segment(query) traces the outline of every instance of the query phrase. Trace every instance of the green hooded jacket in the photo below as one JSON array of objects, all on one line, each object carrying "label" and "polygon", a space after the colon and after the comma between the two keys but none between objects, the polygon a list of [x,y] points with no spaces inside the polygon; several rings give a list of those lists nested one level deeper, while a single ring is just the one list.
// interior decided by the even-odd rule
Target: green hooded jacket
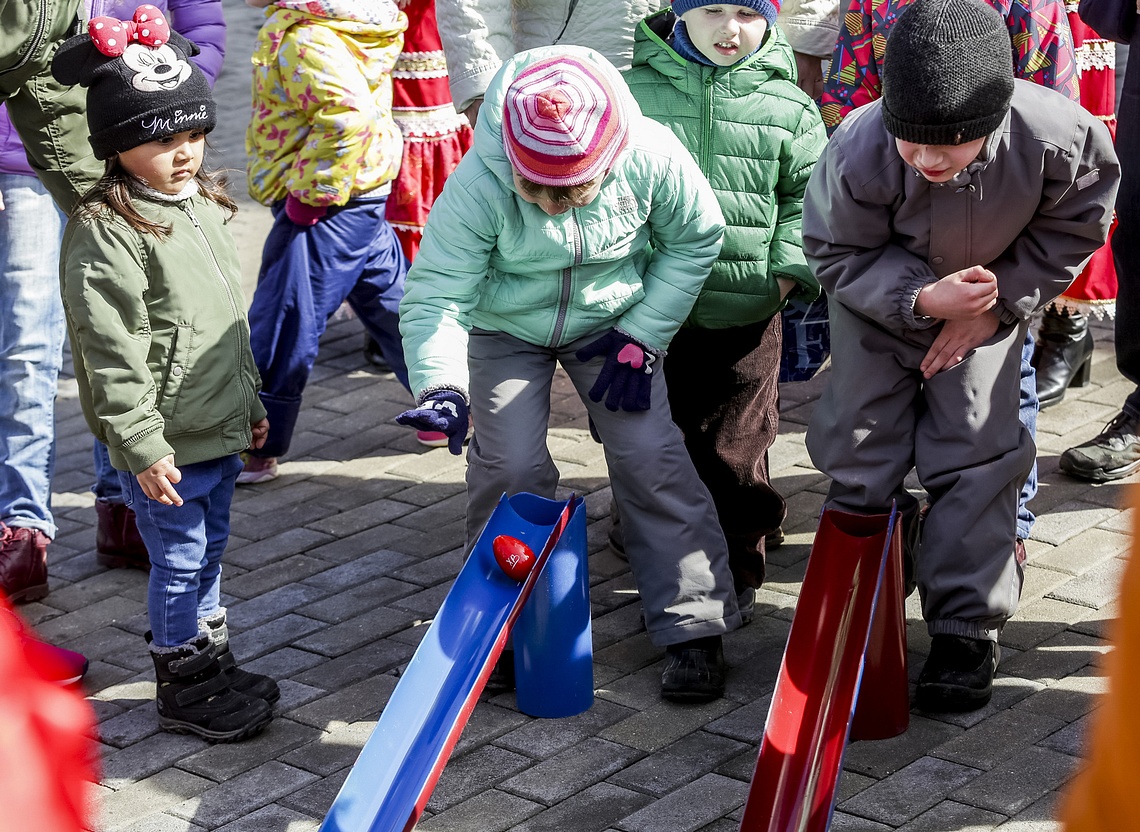
[{"label": "green hooded jacket", "polygon": [[713,188],[726,219],[724,245],[686,325],[712,329],[752,324],[771,318],[782,306],[777,277],[787,278],[798,284],[792,295],[807,301],[818,297],[820,288],[805,261],[801,239],[802,202],[809,176],[827,141],[817,106],[796,84],[794,56],[785,36],[776,26],[771,29],[757,53],[732,67],[712,67],[687,61],[666,42],[677,16],[666,9],[643,20],[636,33],[633,67],[623,75],[643,114],[669,127],[695,158]]}]

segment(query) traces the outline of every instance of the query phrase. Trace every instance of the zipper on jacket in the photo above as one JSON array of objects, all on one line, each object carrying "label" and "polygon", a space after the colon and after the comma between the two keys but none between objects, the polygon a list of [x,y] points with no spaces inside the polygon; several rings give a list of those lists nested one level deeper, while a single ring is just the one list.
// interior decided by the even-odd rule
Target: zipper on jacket
[{"label": "zipper on jacket", "polygon": [[713,86],[715,82],[715,68],[704,80],[704,103],[701,126],[701,147],[699,165],[701,169],[707,176],[710,172],[711,148],[712,142],[711,138],[712,128]]},{"label": "zipper on jacket", "polygon": [[45,34],[47,26],[47,10],[48,0],[40,0],[39,4],[40,10],[38,23],[30,44],[29,48],[22,58],[13,66],[0,72],[0,76],[20,69],[31,60],[32,56],[37,52],[41,44]]},{"label": "zipper on jacket", "polygon": [[557,45],[564,35],[573,16],[578,0],[570,0],[569,6],[567,12],[566,17],[561,30],[557,36],[552,40],[552,45]]},{"label": "zipper on jacket", "polygon": [[[230,305],[233,321],[239,324],[242,316],[238,305],[236,301],[212,246],[193,210],[189,200],[184,200],[180,205],[186,213],[197,231],[200,241],[208,253],[214,265],[214,271],[225,292]],[[233,328],[239,361],[238,369],[240,374],[243,359],[243,346],[240,325]],[[250,406],[244,384],[239,383],[243,404],[248,412]]]},{"label": "zipper on jacket", "polygon": [[578,222],[576,209],[571,209],[571,231],[573,250],[572,265],[562,270],[562,285],[555,325],[551,341],[551,346],[559,346],[563,332],[571,295],[573,266],[581,263],[583,254],[580,228]]}]

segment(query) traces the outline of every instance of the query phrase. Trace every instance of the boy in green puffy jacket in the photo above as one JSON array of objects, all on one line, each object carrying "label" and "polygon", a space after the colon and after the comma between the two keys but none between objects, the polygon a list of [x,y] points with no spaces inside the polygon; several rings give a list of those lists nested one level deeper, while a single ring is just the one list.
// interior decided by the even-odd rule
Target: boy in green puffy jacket
[{"label": "boy in green puffy jacket", "polygon": [[476,429],[468,450],[467,539],[475,540],[503,491],[553,497],[560,477],[546,444],[552,376],[560,364],[575,385],[605,447],[614,497],[623,512],[628,556],[642,602],[648,638],[669,653],[662,679],[662,696],[679,701],[706,701],[723,695],[726,670],[720,636],[740,625],[726,549],[711,497],[703,487],[671,418],[660,359],[690,310],[720,249],[724,222],[714,194],[689,155],[669,130],[642,116],[615,68],[592,50],[566,46],[524,51],[506,63],[487,88],[471,149],[451,175],[433,209],[400,306],[401,328],[416,408],[399,415],[398,422],[448,434],[451,453],[460,454],[471,411]]},{"label": "boy in green puffy jacket", "polygon": [[672,8],[646,18],[636,33],[633,67],[624,76],[643,113],[669,127],[693,155],[712,185],[727,221],[723,248],[685,325],[673,340],[665,370],[671,409],[699,475],[712,494],[727,541],[739,608],[745,623],[751,618],[756,590],[765,578],[766,541],[781,540],[786,503],[770,483],[767,456],[778,430],[778,379],[782,340],[780,310],[789,295],[809,301],[819,296],[819,286],[807,265],[801,246],[801,209],[808,178],[827,140],[816,105],[796,84],[794,55],[782,32],[773,25],[780,3],[763,0],[729,4],[674,0]]}]

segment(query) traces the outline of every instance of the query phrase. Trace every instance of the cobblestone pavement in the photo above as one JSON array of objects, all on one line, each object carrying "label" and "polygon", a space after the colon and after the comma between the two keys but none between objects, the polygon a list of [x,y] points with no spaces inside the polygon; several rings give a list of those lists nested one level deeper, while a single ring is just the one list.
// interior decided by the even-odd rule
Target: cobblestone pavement
[{"label": "cobblestone pavement", "polygon": [[[444,449],[426,450],[391,420],[410,400],[391,375],[375,372],[361,357],[361,325],[346,318],[331,325],[307,394],[294,447],[272,483],[238,489],[223,584],[236,653],[245,666],[280,679],[283,694],[272,726],[252,741],[218,746],[157,730],[152,669],[145,648],[145,575],[96,565],[90,443],[70,378],[60,382],[58,466],[54,500],[61,532],[50,548],[51,594],[22,608],[43,637],[91,657],[87,688],[99,721],[102,781],[95,789],[99,832],[309,832],[318,826],[461,564],[465,463]],[[564,720],[535,720],[517,712],[512,694],[481,698],[418,827],[426,832],[606,832],[729,832],[736,830],[826,484],[804,450],[805,424],[825,379],[784,387],[782,432],[771,454],[774,483],[788,497],[787,543],[770,554],[770,580],[759,595],[755,622],[725,638],[732,671],[725,699],[696,708],[666,704],[657,696],[662,653],[646,640],[628,567],[607,550],[609,488],[601,448],[590,440],[581,406],[563,376],[555,386],[550,442],[565,490],[587,495],[597,697],[587,714]],[[1049,830],[1058,794],[1078,764],[1090,714],[1105,684],[1098,669],[1131,526],[1122,482],[1095,487],[1061,476],[1056,463],[1062,450],[1094,435],[1116,412],[1129,387],[1113,366],[1110,325],[1097,324],[1093,383],[1041,415],[1038,439],[1042,482],[1021,610],[1002,635],[1003,656],[993,702],[981,712],[948,717],[913,713],[909,732],[891,741],[854,743],[847,752],[834,830]],[[248,108],[248,58],[259,15],[236,0],[226,0],[230,54],[218,91],[224,121],[214,139],[226,163],[241,168],[241,137]],[[235,226],[251,290],[269,212],[245,202]],[[921,667],[929,642],[913,596],[908,603],[911,678]]]}]

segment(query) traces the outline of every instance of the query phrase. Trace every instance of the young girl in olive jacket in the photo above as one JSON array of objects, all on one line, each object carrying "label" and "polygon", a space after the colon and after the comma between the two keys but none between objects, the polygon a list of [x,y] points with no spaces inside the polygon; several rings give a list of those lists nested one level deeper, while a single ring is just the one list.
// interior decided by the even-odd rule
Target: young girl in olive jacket
[{"label": "young girl in olive jacket", "polygon": [[766,539],[778,540],[787,505],[769,480],[768,453],[779,429],[778,382],[782,339],[780,311],[789,295],[810,301],[821,291],[804,258],[800,230],[803,195],[810,175],[827,139],[815,103],[795,84],[794,56],[781,31],[772,25],[780,5],[766,0],[750,0],[733,5],[676,0],[668,10],[645,19],[636,33],[633,68],[624,75],[644,114],[670,128],[690,151],[713,186],[726,220],[725,243],[687,321],[673,340],[665,370],[671,408],[700,477],[711,492],[726,539],[741,612],[746,622],[752,615],[755,591],[765,577]]},{"label": "young girl in olive jacket", "polygon": [[224,609],[220,605],[220,562],[229,535],[229,509],[243,449],[263,442],[269,426],[257,395],[260,382],[250,349],[236,248],[225,224],[235,205],[201,169],[206,134],[215,126],[215,109],[204,74],[186,59],[198,50],[169,27],[157,7],[141,5],[130,22],[95,17],[88,31],[62,44],[52,68],[59,82],[86,86],[90,141],[97,158],[106,161],[106,174],[84,197],[65,233],[62,250],[62,289],[81,403],[90,428],[107,447],[152,562],[148,587],[149,643],[158,681],[157,700],[160,727],[170,731],[197,734],[211,741],[232,741],[254,734],[268,724],[279,689],[269,678],[237,669],[229,649]]}]

